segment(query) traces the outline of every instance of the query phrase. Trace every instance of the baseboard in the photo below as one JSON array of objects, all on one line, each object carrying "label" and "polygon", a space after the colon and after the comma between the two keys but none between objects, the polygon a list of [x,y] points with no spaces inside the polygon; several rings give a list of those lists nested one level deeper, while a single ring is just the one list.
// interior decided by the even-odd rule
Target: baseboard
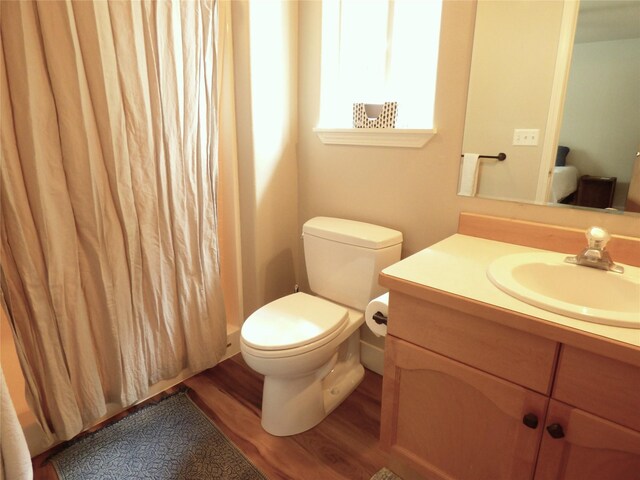
[{"label": "baseboard", "polygon": [[228,325],[227,328],[227,349],[221,361],[225,360],[232,357],[240,352],[240,327]]},{"label": "baseboard", "polygon": [[360,341],[361,349],[361,362],[364,367],[381,375],[383,375],[384,365],[384,349],[374,345],[372,345],[364,341]]}]

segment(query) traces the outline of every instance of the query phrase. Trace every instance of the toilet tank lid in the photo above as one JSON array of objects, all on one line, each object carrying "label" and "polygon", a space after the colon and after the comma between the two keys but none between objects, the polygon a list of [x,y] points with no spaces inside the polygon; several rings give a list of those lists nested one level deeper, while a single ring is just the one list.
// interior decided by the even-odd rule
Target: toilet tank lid
[{"label": "toilet tank lid", "polygon": [[360,247],[372,249],[379,249],[384,248],[402,243],[403,238],[401,232],[389,228],[362,222],[344,219],[328,217],[316,217],[307,221],[303,226],[303,234],[307,234],[326,239]]}]

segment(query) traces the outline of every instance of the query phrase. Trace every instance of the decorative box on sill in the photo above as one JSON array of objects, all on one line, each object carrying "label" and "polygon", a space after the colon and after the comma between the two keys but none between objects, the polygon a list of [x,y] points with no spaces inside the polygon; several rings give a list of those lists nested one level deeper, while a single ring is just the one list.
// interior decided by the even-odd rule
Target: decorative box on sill
[{"label": "decorative box on sill", "polygon": [[382,104],[353,103],[353,122],[354,128],[395,128],[397,113],[397,102],[386,102]]}]

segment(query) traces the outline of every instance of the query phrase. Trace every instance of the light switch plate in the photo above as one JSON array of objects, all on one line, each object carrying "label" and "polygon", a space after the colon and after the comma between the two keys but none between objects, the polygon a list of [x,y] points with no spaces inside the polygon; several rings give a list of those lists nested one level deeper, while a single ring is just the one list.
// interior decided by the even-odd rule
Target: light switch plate
[{"label": "light switch plate", "polygon": [[515,129],[513,137],[513,145],[522,146],[537,146],[539,138],[539,129]]}]

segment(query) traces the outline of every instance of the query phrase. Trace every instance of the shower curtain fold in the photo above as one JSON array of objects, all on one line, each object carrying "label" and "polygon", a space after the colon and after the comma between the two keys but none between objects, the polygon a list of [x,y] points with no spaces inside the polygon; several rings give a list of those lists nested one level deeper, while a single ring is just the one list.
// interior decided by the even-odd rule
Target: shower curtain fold
[{"label": "shower curtain fold", "polygon": [[1,164],[1,285],[29,390],[30,402],[46,433],[56,440],[68,439],[105,414],[107,404],[129,405],[144,397],[150,385],[174,376],[187,367],[194,372],[216,365],[226,349],[226,326],[220,280],[217,226],[217,165],[215,5],[212,0],[141,2],[2,2],[0,16]]}]

